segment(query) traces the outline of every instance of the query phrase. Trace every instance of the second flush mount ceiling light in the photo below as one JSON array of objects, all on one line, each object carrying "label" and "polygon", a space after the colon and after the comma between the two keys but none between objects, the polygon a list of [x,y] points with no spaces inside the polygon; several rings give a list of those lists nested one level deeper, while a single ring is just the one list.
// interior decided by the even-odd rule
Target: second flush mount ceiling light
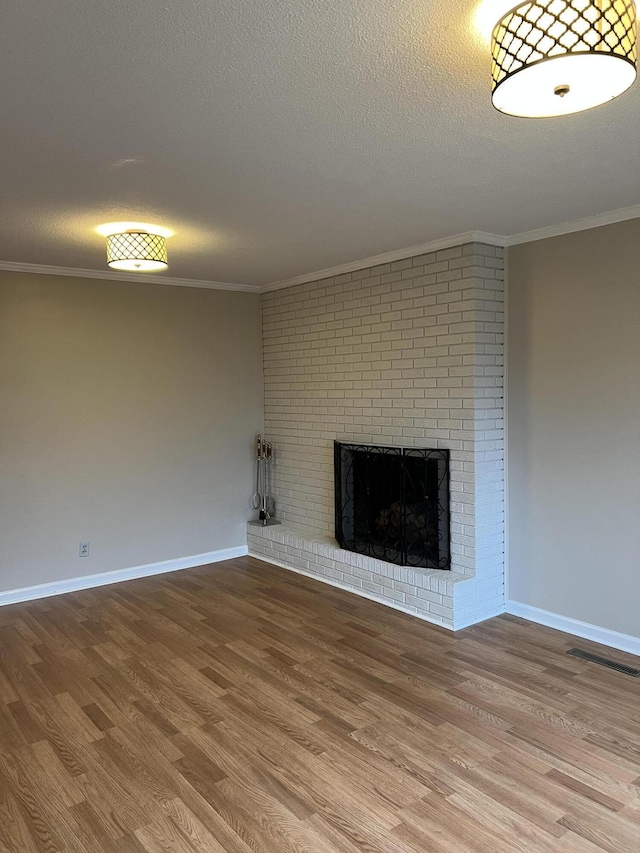
[{"label": "second flush mount ceiling light", "polygon": [[495,25],[492,38],[492,102],[500,112],[523,117],[561,116],[586,110],[615,98],[628,89],[635,80],[637,59],[636,30],[636,6],[634,0],[538,0],[517,5]]},{"label": "second flush mount ceiling light", "polygon": [[166,241],[164,236],[136,228],[108,235],[106,239],[107,247],[107,260],[108,266],[114,269],[138,272],[147,272],[163,270],[168,267]]}]

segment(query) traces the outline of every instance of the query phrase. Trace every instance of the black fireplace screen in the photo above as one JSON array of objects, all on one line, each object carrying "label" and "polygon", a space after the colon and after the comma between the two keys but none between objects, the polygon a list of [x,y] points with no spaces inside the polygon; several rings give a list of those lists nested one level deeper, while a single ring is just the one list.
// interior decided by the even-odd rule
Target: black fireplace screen
[{"label": "black fireplace screen", "polygon": [[335,442],[335,526],[336,538],[343,549],[402,565],[442,569],[450,569],[449,506],[449,450],[383,447]]}]

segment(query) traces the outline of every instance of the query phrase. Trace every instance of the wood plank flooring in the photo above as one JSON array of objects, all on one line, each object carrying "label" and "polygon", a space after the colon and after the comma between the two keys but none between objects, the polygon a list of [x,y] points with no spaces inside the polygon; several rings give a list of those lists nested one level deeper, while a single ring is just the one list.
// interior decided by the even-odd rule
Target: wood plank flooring
[{"label": "wood plank flooring", "polygon": [[[511,617],[500,617],[455,635],[384,607],[249,558],[0,609],[0,851],[15,853],[257,853],[416,853],[514,853],[615,853],[640,851],[640,681],[564,654],[574,644],[602,653],[603,648]],[[637,661],[629,655],[604,650],[624,662]]]}]

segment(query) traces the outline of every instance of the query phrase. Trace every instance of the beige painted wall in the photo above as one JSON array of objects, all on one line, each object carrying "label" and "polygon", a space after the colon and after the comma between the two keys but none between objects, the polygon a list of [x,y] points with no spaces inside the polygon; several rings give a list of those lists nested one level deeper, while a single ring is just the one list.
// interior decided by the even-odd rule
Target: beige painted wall
[{"label": "beige painted wall", "polygon": [[635,636],[640,636],[640,220],[635,220],[515,247],[509,250],[508,366],[509,566],[509,595],[510,599]]},{"label": "beige painted wall", "polygon": [[[0,591],[78,576],[126,568],[245,544],[252,481],[254,436],[263,423],[260,299],[259,295],[175,287],[0,272]],[[79,540],[91,541],[90,558],[78,558]]]}]

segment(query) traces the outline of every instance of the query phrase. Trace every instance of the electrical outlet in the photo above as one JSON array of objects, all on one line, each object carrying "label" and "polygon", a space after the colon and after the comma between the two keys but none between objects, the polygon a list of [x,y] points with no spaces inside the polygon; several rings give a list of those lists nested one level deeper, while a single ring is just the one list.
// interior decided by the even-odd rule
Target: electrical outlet
[{"label": "electrical outlet", "polygon": [[79,542],[79,557],[88,557],[90,549],[90,544],[87,540],[87,542]]}]

